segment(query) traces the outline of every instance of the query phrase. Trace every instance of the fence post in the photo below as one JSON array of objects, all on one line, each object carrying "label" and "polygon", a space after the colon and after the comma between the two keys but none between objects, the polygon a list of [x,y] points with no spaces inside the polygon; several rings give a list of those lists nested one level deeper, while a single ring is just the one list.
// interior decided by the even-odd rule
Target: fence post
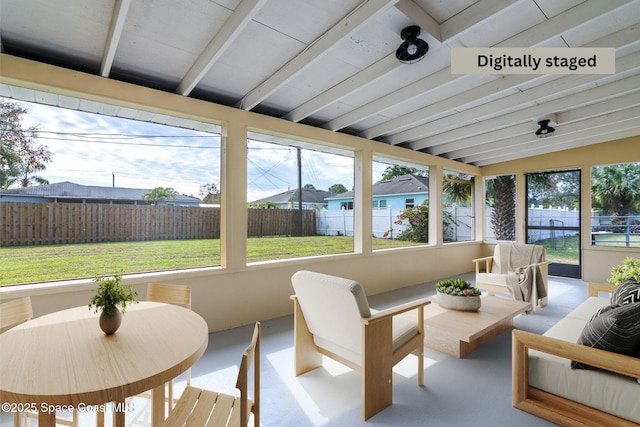
[{"label": "fence post", "polygon": [[345,210],[343,206],[342,210],[343,228],[343,235],[346,236],[346,208]]}]

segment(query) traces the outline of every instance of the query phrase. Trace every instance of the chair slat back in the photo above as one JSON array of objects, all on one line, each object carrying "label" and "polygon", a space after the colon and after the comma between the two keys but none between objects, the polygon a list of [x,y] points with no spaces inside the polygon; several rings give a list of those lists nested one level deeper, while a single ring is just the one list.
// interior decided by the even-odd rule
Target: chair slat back
[{"label": "chair slat back", "polygon": [[[260,409],[260,341],[261,327],[260,322],[256,322],[251,342],[248,347],[244,350],[237,379],[236,386],[240,391],[241,398],[240,413],[240,426],[247,426],[250,412],[254,412],[254,425],[259,427]],[[248,398],[249,378],[251,367],[253,365],[254,382],[253,389],[253,404],[251,408],[249,405]]]},{"label": "chair slat back", "polygon": [[146,299],[149,301],[159,302],[182,305],[191,310],[191,287],[186,285],[165,284],[153,283],[149,283],[147,287],[147,294]]},{"label": "chair slat back", "polygon": [[25,297],[19,298],[0,304],[0,330],[1,330],[32,319],[33,315],[32,306],[30,297]]},{"label": "chair slat back", "polygon": [[[254,413],[254,427],[259,427],[260,423],[260,323],[256,321],[252,339],[248,347],[244,350],[238,375],[236,385],[240,392],[240,398],[234,395],[221,393],[214,391],[187,386],[176,405],[162,425],[163,427],[204,426],[234,426],[247,426],[250,414]],[[253,402],[249,401],[248,394],[250,369],[253,364],[254,379]]]}]

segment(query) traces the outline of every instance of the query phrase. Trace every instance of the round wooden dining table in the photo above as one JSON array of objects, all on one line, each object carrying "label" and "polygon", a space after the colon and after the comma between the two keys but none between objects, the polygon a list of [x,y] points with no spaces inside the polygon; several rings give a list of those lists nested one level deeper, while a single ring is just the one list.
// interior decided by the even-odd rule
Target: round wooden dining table
[{"label": "round wooden dining table", "polygon": [[158,426],[165,419],[165,383],[183,373],[200,358],[208,345],[208,327],[204,319],[195,312],[179,306],[154,302],[142,301],[127,307],[120,329],[114,335],[105,335],[98,326],[98,315],[84,306],[56,312],[28,321],[0,334],[0,402],[8,408],[38,410],[39,427],[55,426],[55,411],[74,409],[99,412],[113,411],[115,426],[124,426],[126,411],[125,398],[153,389],[152,425]]}]

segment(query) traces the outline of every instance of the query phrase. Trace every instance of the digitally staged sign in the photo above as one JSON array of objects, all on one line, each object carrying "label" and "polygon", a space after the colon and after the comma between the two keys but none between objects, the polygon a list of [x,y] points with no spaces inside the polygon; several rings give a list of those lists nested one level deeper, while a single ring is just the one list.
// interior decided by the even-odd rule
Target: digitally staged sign
[{"label": "digitally staged sign", "polygon": [[451,68],[452,74],[615,74],[615,48],[451,48]]}]

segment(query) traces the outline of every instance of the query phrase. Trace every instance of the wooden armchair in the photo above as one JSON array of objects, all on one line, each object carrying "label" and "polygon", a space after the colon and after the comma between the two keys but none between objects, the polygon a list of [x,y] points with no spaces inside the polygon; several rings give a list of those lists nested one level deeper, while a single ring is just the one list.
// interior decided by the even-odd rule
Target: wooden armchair
[{"label": "wooden armchair", "polygon": [[[260,323],[256,322],[254,329],[253,336],[250,344],[243,353],[236,384],[240,392],[240,397],[219,393],[209,390],[196,388],[191,386],[187,387],[169,416],[164,422],[163,427],[187,426],[246,426],[249,421],[250,414],[254,413],[254,427],[260,426]],[[248,399],[249,380],[251,365],[253,365],[253,401]]]},{"label": "wooden armchair", "polygon": [[490,296],[496,292],[503,293],[509,293],[516,299],[531,302],[533,311],[536,306],[543,307],[547,305],[548,297],[548,266],[550,262],[546,260],[546,252],[543,246],[515,243],[501,243],[496,245],[492,256],[474,259],[476,274],[476,287],[487,291]]},{"label": "wooden armchair", "polygon": [[363,394],[362,419],[366,420],[392,404],[392,368],[410,353],[418,356],[418,385],[422,387],[424,380],[424,328],[423,307],[431,302],[422,299],[380,311],[371,310],[362,287],[355,281],[308,271],[298,271],[291,279],[296,294],[291,297],[294,302],[294,332],[295,374],[298,376],[322,366],[322,355],[327,356],[361,373]]}]

